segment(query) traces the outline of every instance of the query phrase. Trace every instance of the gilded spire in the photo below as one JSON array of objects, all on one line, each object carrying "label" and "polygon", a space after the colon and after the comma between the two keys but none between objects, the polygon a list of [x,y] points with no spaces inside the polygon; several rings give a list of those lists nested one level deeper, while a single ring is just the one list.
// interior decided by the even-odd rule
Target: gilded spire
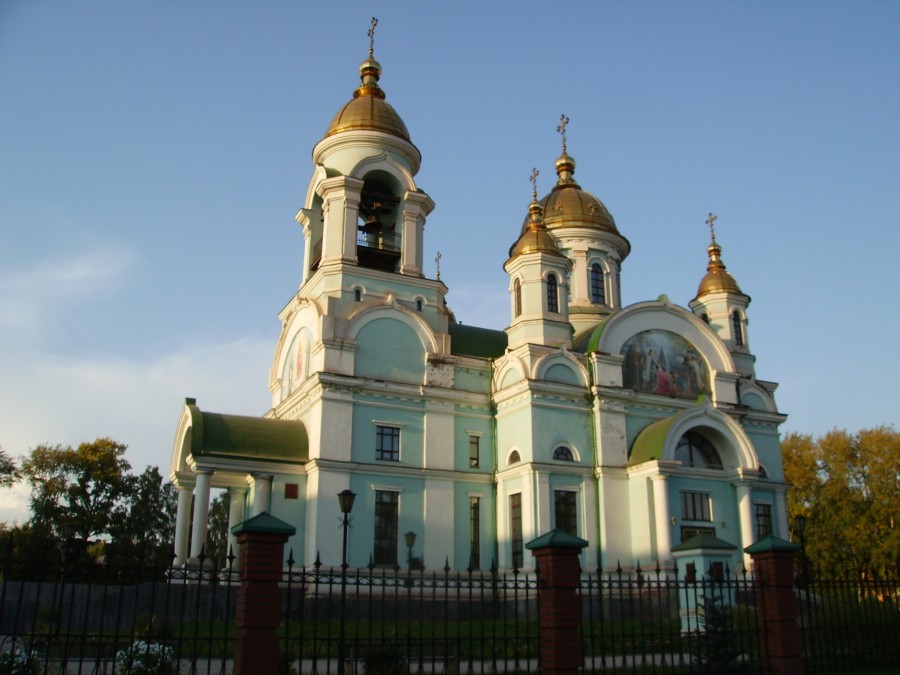
[{"label": "gilded spire", "polygon": [[559,177],[557,187],[561,186],[570,185],[577,186],[573,177],[575,169],[575,161],[567,152],[567,143],[566,128],[571,120],[563,113],[560,117],[560,122],[556,130],[560,134],[562,143],[562,153],[555,163],[557,174]]},{"label": "gilded spire", "polygon": [[743,294],[737,282],[731,274],[726,271],[726,267],[721,256],[722,249],[716,241],[714,225],[717,218],[713,213],[709,213],[706,223],[710,230],[710,244],[707,249],[709,258],[707,273],[702,280],[699,287],[697,298],[707,293],[722,292],[731,292]]},{"label": "gilded spire", "polygon": [[374,57],[374,39],[375,31],[378,21],[376,17],[372,17],[370,27],[367,33],[370,42],[368,54],[368,58],[361,63],[360,68],[360,73],[361,85],[354,93],[354,98],[365,96],[373,96],[384,100],[385,94],[378,84],[381,72],[381,66]]},{"label": "gilded spire", "polygon": [[529,205],[527,222],[518,240],[510,249],[510,258],[523,254],[539,252],[550,253],[556,255],[562,255],[559,251],[557,244],[547,230],[543,219],[544,209],[537,197],[537,178],[540,172],[534,167],[529,178],[532,184],[532,200]]}]

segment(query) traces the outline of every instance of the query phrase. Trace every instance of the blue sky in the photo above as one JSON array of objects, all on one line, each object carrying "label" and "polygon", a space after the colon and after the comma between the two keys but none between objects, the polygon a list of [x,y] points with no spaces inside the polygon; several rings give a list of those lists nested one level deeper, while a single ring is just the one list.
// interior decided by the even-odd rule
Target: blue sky
[{"label": "blue sky", "polygon": [[[706,269],[707,212],[714,211],[725,263],[752,299],[748,336],[760,379],[779,381],[778,404],[790,417],[783,429],[819,434],[835,427],[854,429],[897,422],[895,383],[900,373],[897,311],[900,193],[900,2],[297,2],[171,1],[151,2],[0,0],[0,447],[16,457],[41,442],[73,444],[107,434],[127,444],[136,471],[151,463],[167,471],[177,418],[185,396],[195,396],[203,410],[260,415],[271,404],[266,381],[279,327],[276,315],[299,286],[303,239],[293,217],[301,206],[312,169],[311,150],[356,86],[371,15],[379,17],[375,55],[385,68],[381,83],[424,156],[417,183],[438,203],[426,227],[426,261],[440,249],[449,304],[464,323],[503,328],[509,311],[502,263],[527,210],[532,166],[540,169],[539,190],[549,190],[560,145],[555,128],[562,112],[570,118],[568,145],[580,184],[603,200],[634,249],[621,272],[625,304],[666,295],[686,306]],[[0,521],[22,516],[21,492],[0,494]]]}]

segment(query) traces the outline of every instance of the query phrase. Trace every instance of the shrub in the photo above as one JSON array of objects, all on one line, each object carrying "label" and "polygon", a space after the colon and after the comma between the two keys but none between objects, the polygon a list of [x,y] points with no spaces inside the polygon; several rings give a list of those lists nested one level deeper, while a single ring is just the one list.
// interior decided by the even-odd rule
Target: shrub
[{"label": "shrub", "polygon": [[130,647],[117,653],[115,662],[117,675],[157,675],[174,673],[174,652],[172,648],[160,643],[139,640],[132,643]]}]

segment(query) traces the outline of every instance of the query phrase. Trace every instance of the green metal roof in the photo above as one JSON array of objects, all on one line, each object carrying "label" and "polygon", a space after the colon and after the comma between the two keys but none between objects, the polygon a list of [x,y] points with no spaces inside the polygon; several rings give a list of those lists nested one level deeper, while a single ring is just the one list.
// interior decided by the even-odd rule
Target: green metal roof
[{"label": "green metal roof", "polygon": [[672,547],[671,551],[676,552],[698,550],[715,550],[732,551],[738,548],[734,545],[709,534],[697,534],[676,546]]},{"label": "green metal roof", "polygon": [[638,435],[633,444],[628,464],[635,465],[649,461],[662,459],[663,445],[667,434],[676,417],[670,417],[653,423],[644,428]]},{"label": "green metal roof", "polygon": [[243,533],[285,535],[289,537],[294,535],[297,532],[295,527],[273,516],[267,512],[263,512],[231,528],[232,533],[236,535]]},{"label": "green metal roof", "polygon": [[750,546],[746,547],[744,551],[750,554],[762,553],[772,551],[783,551],[794,552],[800,549],[799,545],[790,542],[772,535],[768,535]]},{"label": "green metal roof", "polygon": [[264,460],[304,464],[309,459],[308,438],[304,425],[298,421],[222,414],[201,411],[190,398],[187,403],[192,419],[191,452],[195,457],[217,457],[233,459]]},{"label": "green metal roof", "polygon": [[451,339],[451,354],[485,358],[495,358],[501,356],[505,353],[508,343],[508,335],[503,331],[483,328],[456,323],[452,323],[448,326]]},{"label": "green metal roof", "polygon": [[599,342],[607,322],[604,317],[598,324],[591,328],[576,334],[573,339],[573,351],[587,354],[598,351]]},{"label": "green metal roof", "polygon": [[554,529],[549,532],[525,544],[525,547],[530,550],[548,547],[565,548],[576,548],[581,549],[586,547],[590,544],[585,540],[561,530]]}]

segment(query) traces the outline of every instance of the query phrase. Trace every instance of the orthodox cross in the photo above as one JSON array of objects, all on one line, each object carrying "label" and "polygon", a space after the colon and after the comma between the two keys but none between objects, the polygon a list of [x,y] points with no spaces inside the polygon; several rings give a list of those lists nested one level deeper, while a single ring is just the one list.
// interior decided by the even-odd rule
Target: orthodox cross
[{"label": "orthodox cross", "polygon": [[440,261],[442,257],[440,251],[437,251],[436,258],[435,256],[436,270],[436,279],[440,281]]},{"label": "orthodox cross", "polygon": [[562,114],[560,118],[560,123],[557,127],[557,132],[561,134],[562,140],[562,149],[564,155],[567,151],[566,146],[566,127],[569,122],[569,118]]},{"label": "orthodox cross", "polygon": [[375,29],[378,23],[377,17],[372,17],[371,22],[371,26],[367,33],[367,34],[370,39],[370,46],[369,53],[371,57],[373,55],[374,47],[374,37]]},{"label": "orthodox cross", "polygon": [[710,212],[706,221],[706,224],[709,226],[711,234],[711,240],[713,244],[715,241],[714,223],[717,219],[717,216]]},{"label": "orthodox cross", "polygon": [[536,182],[540,172],[535,168],[533,168],[531,174],[530,179],[532,183],[533,189],[533,201],[537,202],[537,191]]}]

